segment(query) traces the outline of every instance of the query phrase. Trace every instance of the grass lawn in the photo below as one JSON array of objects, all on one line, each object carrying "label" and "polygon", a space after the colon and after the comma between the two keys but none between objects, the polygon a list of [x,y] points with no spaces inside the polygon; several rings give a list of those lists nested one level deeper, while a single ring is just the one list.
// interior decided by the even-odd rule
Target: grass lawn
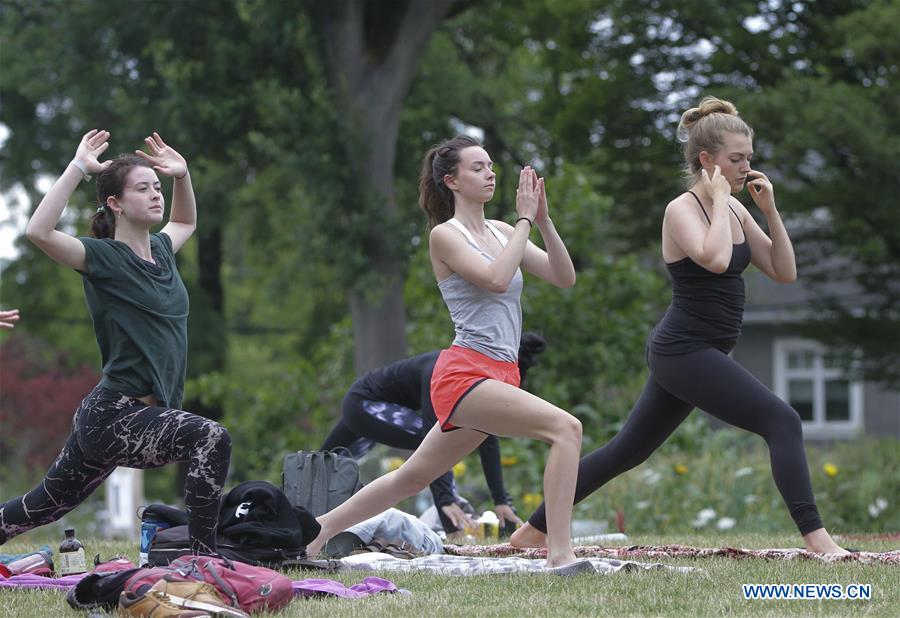
[{"label": "grass lawn", "polygon": [[[900,568],[852,563],[826,564],[808,560],[792,561],[735,560],[716,558],[692,560],[678,559],[661,560],[668,564],[702,567],[703,572],[686,574],[657,571],[569,577],[518,575],[483,577],[441,577],[425,574],[385,573],[383,577],[410,591],[411,595],[388,595],[352,600],[326,598],[293,601],[279,616],[357,616],[369,618],[377,616],[553,616],[650,615],[654,616],[809,615],[845,616],[859,614],[900,617]],[[871,600],[743,600],[741,583],[800,584],[871,584]],[[797,547],[800,540],[796,535],[733,535],[710,536],[634,536],[619,545],[679,543],[705,547],[732,546],[752,548]],[[75,615],[60,591],[0,590],[0,616],[35,617]],[[136,561],[136,543],[82,539],[90,556],[99,552],[104,558],[119,553]],[[898,541],[848,540],[843,544],[860,550],[883,551],[898,549]],[[5,554],[35,550],[40,543],[27,537],[15,540],[2,547]],[[359,582],[365,576],[379,573],[349,572],[329,576],[348,585]],[[293,579],[319,576],[315,573],[296,571],[287,574]]]}]

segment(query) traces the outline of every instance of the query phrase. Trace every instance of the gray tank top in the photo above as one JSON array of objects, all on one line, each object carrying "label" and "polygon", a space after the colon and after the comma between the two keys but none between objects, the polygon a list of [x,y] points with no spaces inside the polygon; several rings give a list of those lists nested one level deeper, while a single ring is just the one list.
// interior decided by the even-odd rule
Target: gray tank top
[{"label": "gray tank top", "polygon": [[[520,269],[517,269],[506,291],[502,293],[493,293],[466,280],[456,272],[437,284],[453,320],[456,336],[452,344],[478,351],[496,360],[516,363],[522,327],[522,316],[520,298],[523,286],[523,279]],[[493,262],[494,258],[479,247],[470,232],[454,217],[447,221],[463,234],[471,246],[487,260]],[[504,248],[508,241],[505,235],[491,223],[486,221],[487,226]]]}]

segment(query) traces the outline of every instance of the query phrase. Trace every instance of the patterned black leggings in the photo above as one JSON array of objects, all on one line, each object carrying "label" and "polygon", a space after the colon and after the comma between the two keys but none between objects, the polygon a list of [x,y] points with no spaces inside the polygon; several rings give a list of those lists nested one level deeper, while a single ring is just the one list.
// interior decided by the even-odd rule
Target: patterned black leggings
[{"label": "patterned black leggings", "polygon": [[[639,399],[619,433],[608,444],[581,458],[579,465],[575,499],[577,503],[620,474],[643,463],[668,437],[696,407],[732,425],[760,435],[767,441],[774,480],[801,534],[806,534],[822,527],[813,492],[805,454],[800,416],[792,407],[780,399],[741,365],[720,350],[710,348],[684,355],[666,356],[648,353],[651,374]],[[543,503],[528,521],[539,530],[546,532],[546,514]]]},{"label": "patterned black leggings", "polygon": [[191,550],[195,553],[214,553],[221,496],[231,457],[231,439],[226,429],[214,421],[180,410],[149,406],[137,400],[97,386],[82,402],[74,416],[72,433],[42,482],[30,492],[0,505],[0,543],[34,528],[57,520],[80,504],[119,466],[142,469],[155,468],[173,462],[188,461],[189,468],[185,484],[185,507],[189,515]]}]

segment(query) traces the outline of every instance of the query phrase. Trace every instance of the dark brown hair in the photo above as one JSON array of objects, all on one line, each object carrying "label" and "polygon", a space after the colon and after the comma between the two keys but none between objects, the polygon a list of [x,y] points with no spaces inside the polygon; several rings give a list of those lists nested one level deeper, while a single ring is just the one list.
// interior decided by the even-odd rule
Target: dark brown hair
[{"label": "dark brown hair", "polygon": [[460,159],[460,153],[463,149],[471,147],[480,147],[481,143],[475,138],[465,135],[459,135],[430,148],[425,155],[420,175],[419,188],[419,204],[428,217],[428,228],[430,229],[452,218],[454,213],[454,200],[452,191],[444,184],[444,175],[455,175]]},{"label": "dark brown hair", "polygon": [[114,238],[116,221],[114,212],[106,205],[108,196],[119,197],[123,191],[127,175],[134,167],[141,166],[153,169],[150,164],[139,156],[132,154],[121,154],[112,160],[112,164],[97,176],[97,210],[90,219],[90,235],[95,238]]},{"label": "dark brown hair", "polygon": [[698,158],[702,150],[714,155],[724,146],[724,133],[741,133],[753,139],[753,131],[739,115],[734,103],[711,96],[705,96],[697,106],[684,112],[678,126],[678,140],[684,143],[684,153],[685,163],[684,174],[689,187],[699,181],[702,167]]}]

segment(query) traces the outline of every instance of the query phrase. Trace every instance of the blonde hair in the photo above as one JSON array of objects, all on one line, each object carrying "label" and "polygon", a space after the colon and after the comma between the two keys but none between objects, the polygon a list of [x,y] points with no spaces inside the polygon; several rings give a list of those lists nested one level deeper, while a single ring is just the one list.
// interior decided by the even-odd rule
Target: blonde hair
[{"label": "blonde hair", "polygon": [[687,110],[682,114],[677,131],[678,140],[684,143],[684,155],[685,161],[684,174],[688,187],[699,181],[702,168],[698,157],[703,150],[715,155],[724,145],[724,133],[738,133],[753,138],[753,131],[739,115],[734,103],[711,96],[705,96],[697,106]]}]

